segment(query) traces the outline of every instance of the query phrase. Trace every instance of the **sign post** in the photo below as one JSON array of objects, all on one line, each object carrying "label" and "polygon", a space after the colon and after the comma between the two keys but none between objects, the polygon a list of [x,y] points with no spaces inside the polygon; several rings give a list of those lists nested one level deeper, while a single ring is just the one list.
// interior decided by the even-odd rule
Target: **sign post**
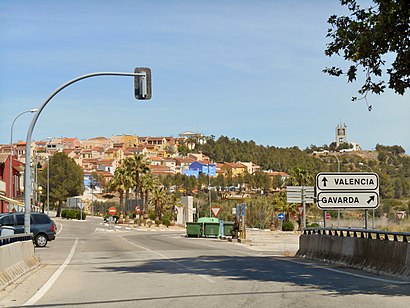
[{"label": "sign post", "polygon": [[112,225],[114,221],[114,217],[112,217],[116,214],[117,210],[115,207],[111,207],[108,209],[108,213],[111,215],[109,219],[110,225],[110,230],[112,227]]},{"label": "sign post", "polygon": [[141,209],[139,205],[137,205],[135,209],[137,222],[137,225],[140,226],[140,219]]},{"label": "sign post", "polygon": [[280,229],[282,232],[283,219],[284,221],[285,217],[284,213],[280,212],[282,213],[280,213],[277,215],[278,219],[280,222]]}]

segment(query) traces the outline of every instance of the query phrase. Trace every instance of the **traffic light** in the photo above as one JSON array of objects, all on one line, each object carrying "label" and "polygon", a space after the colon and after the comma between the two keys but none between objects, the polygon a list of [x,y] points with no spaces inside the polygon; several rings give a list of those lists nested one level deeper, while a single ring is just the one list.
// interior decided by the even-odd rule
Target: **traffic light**
[{"label": "traffic light", "polygon": [[134,73],[138,73],[140,75],[134,77],[135,98],[138,100],[147,100],[151,99],[151,69],[149,68],[135,68]]}]

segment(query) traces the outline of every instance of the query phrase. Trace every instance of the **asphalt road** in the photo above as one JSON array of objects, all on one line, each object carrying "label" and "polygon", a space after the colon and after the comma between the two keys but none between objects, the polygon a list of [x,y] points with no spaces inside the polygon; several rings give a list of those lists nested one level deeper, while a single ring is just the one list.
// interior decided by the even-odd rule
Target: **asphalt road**
[{"label": "asphalt road", "polygon": [[0,307],[19,307],[23,306],[48,307],[254,307],[408,307],[410,300],[410,284],[357,271],[334,267],[324,264],[286,257],[269,256],[269,251],[254,251],[241,244],[215,239],[185,238],[183,232],[173,231],[161,231],[154,227],[148,230],[111,230],[98,219],[88,219],[84,222],[56,220],[59,228],[57,239],[44,248],[35,249],[43,264],[0,293]]}]

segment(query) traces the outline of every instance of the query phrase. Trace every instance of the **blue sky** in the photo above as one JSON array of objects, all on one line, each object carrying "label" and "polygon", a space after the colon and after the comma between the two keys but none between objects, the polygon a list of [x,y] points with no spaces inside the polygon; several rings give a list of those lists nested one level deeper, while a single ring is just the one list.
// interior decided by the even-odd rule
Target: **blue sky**
[{"label": "blue sky", "polygon": [[[62,0],[58,1],[36,0],[2,0],[0,7],[0,143],[9,143],[11,122],[22,111],[40,106],[51,93],[62,84],[82,74],[102,71],[133,72],[134,67],[151,67],[153,83],[153,98],[149,101],[138,101],[133,97],[133,77],[98,77],[82,81],[65,89],[50,102],[41,114],[33,134],[34,141],[51,137],[76,137],[80,139],[121,134],[136,134],[142,136],[175,136],[184,131],[190,130],[218,137],[222,135],[243,140],[253,140],[259,144],[285,147],[329,144],[335,140],[335,127],[341,122],[347,125],[348,141],[358,142],[364,149],[373,149],[377,143],[387,145],[401,144],[410,153],[410,102],[409,95],[399,96],[389,90],[381,96],[368,96],[373,109],[370,113],[364,102],[350,102],[361,83],[347,84],[346,79],[327,76],[321,71],[325,66],[345,65],[340,59],[323,55],[326,46],[327,18],[332,14],[346,14],[337,0],[296,1],[204,1]],[[25,114],[16,121],[13,132],[14,140],[25,140],[32,114]]]}]

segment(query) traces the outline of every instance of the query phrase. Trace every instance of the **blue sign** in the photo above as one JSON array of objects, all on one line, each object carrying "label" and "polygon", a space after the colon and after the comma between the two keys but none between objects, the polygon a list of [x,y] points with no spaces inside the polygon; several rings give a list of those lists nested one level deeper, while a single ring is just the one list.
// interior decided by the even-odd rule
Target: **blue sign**
[{"label": "blue sign", "polygon": [[245,216],[245,210],[246,206],[243,202],[243,204],[239,205],[236,206],[237,210],[237,215],[240,216]]},{"label": "blue sign", "polygon": [[285,215],[283,213],[279,213],[277,216],[279,220],[284,220],[285,219]]}]

